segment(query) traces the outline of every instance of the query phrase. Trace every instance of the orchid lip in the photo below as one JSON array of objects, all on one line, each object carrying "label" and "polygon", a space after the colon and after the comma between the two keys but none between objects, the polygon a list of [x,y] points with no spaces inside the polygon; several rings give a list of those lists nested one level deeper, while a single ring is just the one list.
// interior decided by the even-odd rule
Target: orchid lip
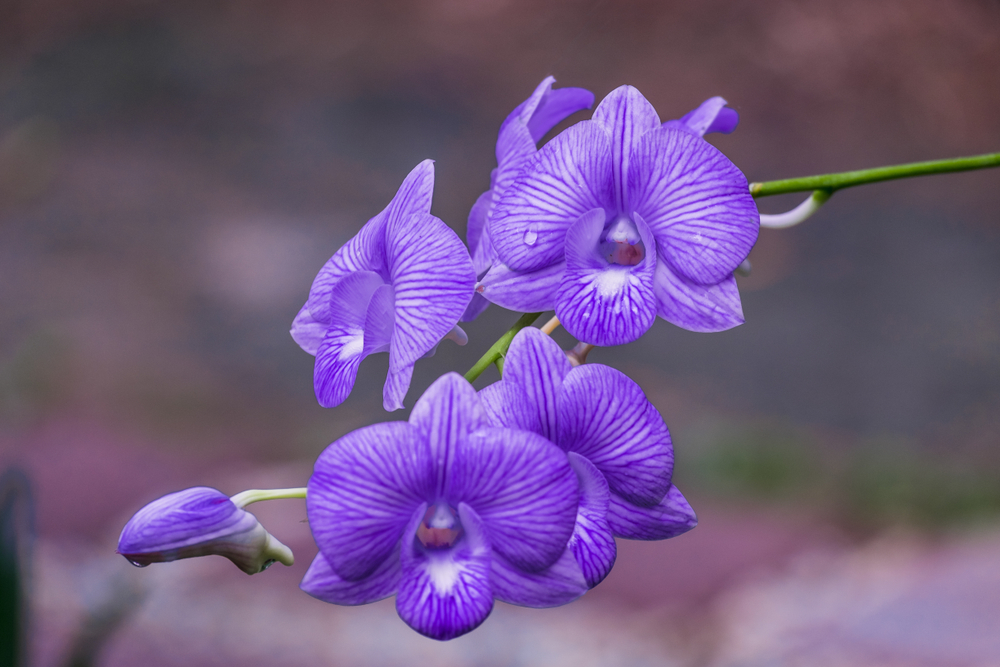
[{"label": "orchid lip", "polygon": [[455,510],[446,503],[441,502],[429,506],[416,532],[416,538],[425,549],[443,549],[453,547],[463,534],[463,530]]}]

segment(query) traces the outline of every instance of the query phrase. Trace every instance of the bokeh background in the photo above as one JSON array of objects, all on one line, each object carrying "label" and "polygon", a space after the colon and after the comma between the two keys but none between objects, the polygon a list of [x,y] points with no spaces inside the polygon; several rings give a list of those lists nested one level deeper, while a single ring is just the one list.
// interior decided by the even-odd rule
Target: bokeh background
[{"label": "bokeh background", "polygon": [[[500,604],[482,629],[445,645],[417,636],[396,619],[391,600],[360,609],[327,606],[298,591],[297,584],[314,553],[301,500],[256,505],[268,529],[296,550],[297,564],[249,578],[219,557],[135,570],[113,553],[118,531],[135,509],[166,492],[206,484],[234,493],[247,488],[302,485],[322,448],[352,429],[389,418],[380,407],[386,355],[365,360],[352,397],[336,410],[322,410],[312,397],[312,361],[286,333],[321,264],[388,201],[405,174],[424,157],[437,160],[434,212],[463,236],[468,209],[488,184],[498,124],[547,75],[602,96],[625,82],[639,87],[664,119],[679,117],[708,97],[722,94],[742,116],[736,134],[709,138],[755,181],[1000,150],[1000,5],[994,0],[704,0],[501,0],[319,1],[1,0],[0,5],[0,466],[23,469],[33,485],[38,524],[30,564],[30,665],[808,665],[990,665],[1000,663],[1000,198],[1000,171],[986,171],[879,184],[838,193],[818,214],[797,229],[762,232],[741,287],[747,324],[719,335],[691,334],[660,321],[639,342],[590,354],[636,378],[672,427],[677,457],[675,480],[699,513],[701,525],[687,535],[661,543],[619,542],[619,561],[608,579],[579,602],[556,610],[524,610]],[[470,326],[468,347],[443,344],[434,358],[418,363],[407,405],[443,371],[466,370],[517,316],[495,307]],[[759,200],[763,212],[780,212],[799,202],[792,196]]]}]

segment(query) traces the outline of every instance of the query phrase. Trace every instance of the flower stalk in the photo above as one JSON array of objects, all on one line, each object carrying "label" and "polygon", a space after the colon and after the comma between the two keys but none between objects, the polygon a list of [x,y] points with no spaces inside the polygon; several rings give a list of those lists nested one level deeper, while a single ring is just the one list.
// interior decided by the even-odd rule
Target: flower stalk
[{"label": "flower stalk", "polygon": [[521,316],[510,329],[501,336],[497,341],[463,377],[470,382],[474,382],[490,365],[499,361],[498,368],[502,375],[502,359],[515,335],[521,330],[533,323],[543,313],[526,313]]},{"label": "flower stalk", "polygon": [[912,163],[836,173],[763,182],[751,183],[749,187],[753,198],[806,191],[825,191],[830,194],[837,190],[858,185],[918,176],[991,168],[1000,166],[1000,152],[981,155]]},{"label": "flower stalk", "polygon": [[251,504],[262,501],[279,499],[306,498],[306,487],[297,487],[299,488],[275,489],[252,489],[241,492],[229,498],[238,508],[242,509]]}]

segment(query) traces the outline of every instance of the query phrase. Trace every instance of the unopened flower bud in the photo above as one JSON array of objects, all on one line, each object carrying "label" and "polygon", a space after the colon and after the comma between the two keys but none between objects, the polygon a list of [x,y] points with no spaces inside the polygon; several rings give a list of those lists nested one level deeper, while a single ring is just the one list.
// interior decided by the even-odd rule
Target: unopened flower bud
[{"label": "unopened flower bud", "polygon": [[261,572],[277,560],[288,567],[295,562],[291,550],[269,534],[252,514],[238,507],[224,494],[217,490],[205,487],[195,487],[163,496],[142,508],[125,526],[120,537],[117,551],[136,566],[142,567],[155,562],[167,562],[180,559],[213,554],[226,557],[249,575]]}]

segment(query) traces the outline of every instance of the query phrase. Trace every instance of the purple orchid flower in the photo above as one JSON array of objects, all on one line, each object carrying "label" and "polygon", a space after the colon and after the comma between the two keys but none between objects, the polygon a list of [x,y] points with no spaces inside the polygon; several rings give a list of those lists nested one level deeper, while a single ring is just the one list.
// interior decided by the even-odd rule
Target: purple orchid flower
[{"label": "purple orchid flower", "polygon": [[129,520],[120,535],[117,552],[137,566],[145,566],[155,562],[168,562],[180,559],[206,555],[220,555],[226,557],[248,574],[259,573],[276,561],[290,567],[294,561],[292,552],[266,531],[252,514],[237,506],[229,497],[217,490],[205,487],[196,487],[166,495],[146,505]]},{"label": "purple orchid flower", "polygon": [[613,536],[641,540],[660,540],[680,535],[697,525],[697,517],[686,500],[672,483],[673,452],[670,434],[661,416],[634,381],[611,367],[593,363],[574,368],[558,344],[539,330],[529,327],[516,334],[505,358],[503,379],[479,392],[490,421],[496,426],[526,430],[543,436],[566,452],[581,481],[582,492],[579,516],[571,546],[592,588],[608,574],[617,556]]},{"label": "purple orchid flower", "polygon": [[533,312],[553,309],[566,329],[581,341],[601,346],[632,342],[649,329],[656,315],[692,331],[721,331],[744,322],[734,272],[755,243],[759,229],[759,216],[744,175],[719,151],[701,138],[705,132],[734,130],[738,117],[721,98],[712,98],[680,120],[661,124],[655,110],[636,89],[626,85],[610,93],[596,109],[591,120],[574,125],[544,146],[499,199],[487,226],[498,260],[476,288],[490,302],[515,310]]},{"label": "purple orchid flower", "polygon": [[[515,108],[506,118],[500,128],[496,149],[497,167],[491,174],[491,187],[478,198],[468,215],[467,238],[477,276],[483,276],[496,260],[496,254],[492,247],[487,223],[500,196],[515,179],[525,164],[535,155],[537,143],[552,127],[577,111],[590,108],[594,101],[594,94],[582,88],[565,88],[553,90],[554,77],[549,76],[540,83],[530,97]],[[483,296],[475,294],[461,321],[473,321],[490,304]]]},{"label": "purple orchid flower", "polygon": [[492,609],[494,598],[517,605],[543,607],[565,604],[588,590],[581,569],[567,544],[573,534],[580,494],[577,479],[565,454],[536,433],[491,427],[474,388],[463,377],[451,372],[437,380],[416,403],[408,422],[381,423],[354,431],[330,445],[319,457],[307,488],[307,509],[310,526],[320,551],[304,577],[300,588],[323,601],[345,605],[366,604],[397,593],[396,606],[400,617],[416,631],[443,641],[467,633],[483,622]]},{"label": "purple orchid flower", "polygon": [[389,351],[389,369],[383,392],[383,407],[390,411],[402,408],[416,360],[433,353],[438,343],[446,336],[463,345],[468,338],[456,324],[472,297],[475,274],[468,252],[456,234],[430,212],[434,178],[433,160],[424,160],[410,172],[387,207],[372,219],[322,267],[312,285],[308,300],[294,320],[290,334],[304,350],[315,356],[314,389],[320,405],[331,408],[343,402],[352,390],[360,362],[370,354]]}]

